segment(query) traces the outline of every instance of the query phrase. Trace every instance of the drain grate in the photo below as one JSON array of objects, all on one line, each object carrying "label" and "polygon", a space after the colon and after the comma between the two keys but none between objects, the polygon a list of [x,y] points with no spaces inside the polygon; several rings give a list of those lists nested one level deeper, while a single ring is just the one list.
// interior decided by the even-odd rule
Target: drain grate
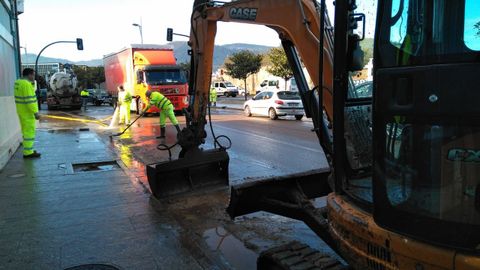
[{"label": "drain grate", "polygon": [[103,161],[105,162],[84,163],[72,164],[73,172],[83,172],[102,171],[110,171],[120,169],[120,167],[116,161]]},{"label": "drain grate", "polygon": [[74,132],[74,129],[58,128],[60,129],[49,129],[48,132],[51,133],[67,133]]},{"label": "drain grate", "polygon": [[84,264],[86,265],[81,265],[67,268],[64,270],[118,270],[120,269],[114,266],[103,264]]}]

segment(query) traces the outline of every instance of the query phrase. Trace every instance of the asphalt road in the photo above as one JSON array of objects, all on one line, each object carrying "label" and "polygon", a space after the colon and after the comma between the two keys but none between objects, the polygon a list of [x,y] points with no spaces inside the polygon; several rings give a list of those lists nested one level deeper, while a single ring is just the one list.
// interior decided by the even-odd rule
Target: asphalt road
[{"label": "asphalt road", "polygon": [[311,130],[313,126],[311,120],[296,121],[293,117],[276,120],[271,120],[265,117],[246,117],[240,112],[224,110],[213,110],[212,121],[215,134],[228,136],[232,141],[232,147],[229,152],[232,161],[230,178],[235,182],[245,178],[271,176],[276,176],[307,171],[327,167],[327,162],[316,136]]}]

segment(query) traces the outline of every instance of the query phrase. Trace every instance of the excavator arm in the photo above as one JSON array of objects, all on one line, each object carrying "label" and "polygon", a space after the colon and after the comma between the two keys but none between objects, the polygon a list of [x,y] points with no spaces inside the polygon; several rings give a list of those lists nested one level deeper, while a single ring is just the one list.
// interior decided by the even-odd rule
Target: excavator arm
[{"label": "excavator arm", "polygon": [[[333,81],[332,27],[328,27],[323,46],[319,47],[320,8],[316,1],[308,0],[242,0],[223,3],[213,1],[195,0],[191,20],[191,31],[189,44],[191,48],[190,105],[187,117],[187,128],[180,134],[179,141],[184,153],[203,144],[208,133],[205,130],[212,70],[215,37],[218,22],[233,22],[267,26],[277,32],[288,57],[290,64],[295,72],[295,76],[304,105],[307,116],[313,118],[317,135],[325,141],[327,137],[325,131],[321,126],[324,124],[323,117],[323,107],[328,117],[332,121],[333,109],[332,91]],[[303,73],[302,63],[304,65],[312,79],[315,88],[311,91]],[[323,67],[319,65],[320,48],[324,49],[324,56]],[[319,86],[323,95],[323,106],[319,105],[318,92]],[[320,81],[319,73],[321,67],[324,81]]]},{"label": "excavator arm", "polygon": [[[314,0],[239,0],[226,3],[207,0],[195,0],[191,17],[190,47],[191,65],[189,86],[190,104],[186,113],[186,126],[178,135],[178,144],[182,149],[177,160],[148,165],[147,172],[151,189],[157,198],[185,192],[209,186],[228,186],[228,168],[229,158],[225,148],[219,142],[211,130],[216,149],[204,150],[200,148],[207,137],[206,125],[209,114],[208,106],[217,22],[233,22],[267,26],[277,32],[294,74],[307,117],[312,117],[315,131],[328,160],[332,161],[333,146],[327,122],[333,122],[333,30],[323,5]],[[328,175],[323,171],[316,171],[304,176],[312,178]],[[314,84],[309,84],[304,73],[304,67]],[[320,29],[325,29],[321,34]]]}]

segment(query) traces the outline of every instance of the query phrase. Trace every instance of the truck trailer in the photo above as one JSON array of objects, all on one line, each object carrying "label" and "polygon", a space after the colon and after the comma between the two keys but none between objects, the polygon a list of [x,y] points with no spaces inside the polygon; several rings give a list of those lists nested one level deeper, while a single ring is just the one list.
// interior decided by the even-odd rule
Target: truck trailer
[{"label": "truck trailer", "polygon": [[[173,104],[176,112],[181,112],[183,109],[188,107],[188,86],[186,77],[181,67],[176,64],[176,59],[172,48],[158,45],[137,44],[133,44],[117,52],[104,56],[103,60],[105,69],[106,87],[108,92],[112,95],[114,105],[118,97],[118,86],[123,85],[126,91],[130,92],[135,99],[132,103],[131,109],[139,113],[145,108],[148,103],[145,94],[147,90],[158,91],[167,97]],[[159,112],[158,108],[152,106],[148,112],[151,113]]]}]

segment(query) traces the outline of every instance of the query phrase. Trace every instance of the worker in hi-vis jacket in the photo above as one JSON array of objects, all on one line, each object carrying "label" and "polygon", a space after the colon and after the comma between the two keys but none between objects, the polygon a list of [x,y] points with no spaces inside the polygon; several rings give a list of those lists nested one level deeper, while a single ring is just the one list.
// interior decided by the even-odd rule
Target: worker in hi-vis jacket
[{"label": "worker in hi-vis jacket", "polygon": [[180,128],[178,124],[178,121],[175,116],[174,111],[174,107],[170,100],[162,94],[158,92],[154,91],[147,91],[146,96],[149,100],[149,104],[145,111],[147,111],[150,107],[152,105],[156,106],[160,111],[160,122],[161,134],[156,138],[165,138],[166,128],[166,118],[169,117],[170,121],[175,127],[178,133],[180,132]]},{"label": "worker in hi-vis jacket", "polygon": [[35,73],[33,69],[29,68],[25,68],[22,73],[22,78],[15,81],[14,88],[14,93],[16,108],[20,123],[23,137],[23,158],[37,158],[41,156],[40,152],[35,152],[34,147],[36,122],[39,118],[37,98],[34,87],[35,77]]}]

